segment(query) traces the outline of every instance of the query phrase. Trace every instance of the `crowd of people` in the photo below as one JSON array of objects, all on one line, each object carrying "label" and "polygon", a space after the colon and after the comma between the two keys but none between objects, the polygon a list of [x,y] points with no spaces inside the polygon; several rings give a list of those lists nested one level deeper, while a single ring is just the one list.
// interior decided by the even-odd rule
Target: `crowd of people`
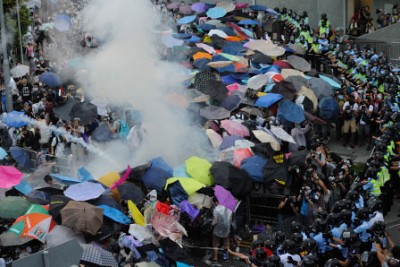
[{"label": "crowd of people", "polygon": [[[41,205],[57,224],[57,231],[71,229],[79,233],[78,242],[107,250],[115,259],[108,266],[131,266],[141,261],[154,262],[160,266],[200,266],[187,251],[193,248],[206,252],[204,263],[217,266],[219,261],[233,259],[254,266],[400,266],[400,250],[385,229],[384,217],[390,210],[399,189],[399,149],[400,111],[398,104],[399,70],[383,53],[370,47],[358,47],[353,40],[338,35],[324,13],[315,29],[308,23],[308,13],[254,5],[224,3],[215,5],[175,3],[154,1],[154,8],[161,13],[163,26],[170,25],[176,34],[160,30],[159,49],[161,59],[180,63],[192,72],[192,81],[187,84],[188,90],[196,91],[196,97],[206,96],[206,101],[193,100],[188,109],[194,120],[202,126],[215,150],[220,151],[219,160],[211,163],[201,159],[199,164],[209,166],[194,175],[187,162],[183,173],[187,178],[172,178],[175,171],[159,158],[138,168],[124,170],[111,182],[99,179],[104,188],[102,195],[79,203],[93,209],[107,205],[122,214],[117,218],[105,213],[102,222],[94,232],[66,222],[62,211],[79,202],[70,193],[74,183],[62,176],[44,174],[40,177],[52,191],[39,188],[23,193],[18,185],[5,190],[0,202],[17,195],[32,205]],[[118,140],[126,142],[133,151],[140,146],[146,132],[134,108],[109,107],[103,114],[98,112],[89,119],[78,112],[73,112],[77,116],[67,119],[59,109],[88,102],[84,85],[74,79],[73,61],[58,62],[56,50],[61,47],[67,58],[74,58],[77,51],[68,50],[69,44],[78,44],[80,54],[101,53],[101,43],[88,33],[81,32],[79,10],[85,6],[78,1],[58,1],[54,15],[46,16],[38,9],[33,12],[34,25],[25,37],[26,60],[31,64],[27,73],[14,73],[9,84],[13,95],[13,110],[22,112],[13,118],[24,117],[23,126],[3,115],[0,146],[7,152],[1,162],[31,173],[48,166],[57,170],[63,159],[71,157],[74,171],[61,174],[72,175],[88,161],[88,144]],[[33,235],[19,236],[18,245],[6,243],[4,235],[12,230],[17,217],[8,217],[0,213],[0,267],[56,244]],[[244,204],[254,192],[262,192],[266,195],[273,193],[283,196],[277,207],[276,223],[272,232],[256,222],[245,222],[246,209]],[[373,152],[367,162],[357,169],[353,161],[330,151],[329,144],[335,138],[351,150],[360,145]],[[15,153],[16,148],[34,152],[34,165],[25,165]],[[70,16],[69,28],[66,32],[55,27],[59,15]],[[240,247],[240,239],[249,238],[249,233],[253,234],[249,254]],[[359,23],[368,31],[366,20],[369,11],[365,9]],[[45,73],[60,75],[62,82],[45,79]],[[3,79],[2,113],[6,111],[7,101]],[[96,185],[100,183],[88,178],[81,178],[77,183]],[[304,59],[303,67],[290,60],[294,57]],[[64,196],[58,210],[52,200]],[[92,266],[88,259],[82,257],[82,266]],[[123,187],[129,188],[129,197],[123,196]],[[223,113],[204,112],[211,107]],[[19,216],[29,216],[28,207]],[[56,228],[48,225],[48,236]],[[222,14],[207,13],[213,8]],[[101,139],[95,132],[101,128]]]}]

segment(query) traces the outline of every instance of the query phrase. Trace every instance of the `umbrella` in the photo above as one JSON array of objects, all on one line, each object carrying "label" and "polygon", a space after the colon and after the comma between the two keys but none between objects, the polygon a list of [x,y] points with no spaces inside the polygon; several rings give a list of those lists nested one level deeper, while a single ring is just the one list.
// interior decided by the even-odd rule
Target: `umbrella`
[{"label": "umbrella", "polygon": [[25,214],[26,212],[29,208],[31,204],[29,201],[22,197],[13,196],[10,196],[0,199],[0,218],[9,219],[15,219]]},{"label": "umbrella", "polygon": [[22,237],[12,232],[4,231],[0,236],[0,245],[5,247],[10,246],[19,246],[24,244],[30,241],[32,241],[32,238]]},{"label": "umbrella", "polygon": [[93,245],[89,244],[81,244],[81,245],[83,249],[83,253],[81,257],[81,263],[88,266],[97,266],[118,267],[118,263],[114,257],[112,253],[98,246]]},{"label": "umbrella", "polygon": [[301,71],[308,72],[306,71],[311,71],[311,67],[310,63],[308,63],[304,58],[294,55],[292,55],[287,57],[288,63],[296,69],[300,70]]},{"label": "umbrella", "polygon": [[304,78],[305,78],[305,74],[302,72],[298,70],[294,69],[285,69],[287,68],[283,69],[282,68],[281,75],[286,79],[292,76],[300,76]]},{"label": "umbrella", "polygon": [[103,224],[103,211],[102,209],[85,202],[70,201],[60,212],[62,220],[62,225],[68,227],[73,230],[94,235],[97,233]]},{"label": "umbrella", "polygon": [[[144,216],[142,214],[135,204],[130,200],[127,201],[128,209],[131,215],[133,220],[134,220],[135,225],[139,226],[144,226],[145,224]],[[132,225],[131,226],[132,228]]]},{"label": "umbrella", "polygon": [[241,164],[241,169],[247,172],[247,173],[254,181],[263,182],[264,178],[263,168],[267,162],[268,161],[264,158],[258,155],[254,155],[243,160]]},{"label": "umbrella", "polygon": [[280,151],[281,147],[279,142],[272,136],[266,132],[261,130],[256,130],[252,131],[255,137],[262,143],[269,143],[271,147],[272,147],[274,151]]},{"label": "umbrella", "polygon": [[70,118],[70,113],[73,106],[79,102],[77,99],[73,98],[68,98],[68,99],[65,104],[55,107],[53,110],[55,117],[56,117],[65,121],[70,121],[71,117]]},{"label": "umbrella", "polygon": [[194,12],[199,13],[203,13],[207,11],[209,9],[206,4],[199,2],[197,3],[195,3],[191,5],[191,8]]},{"label": "umbrella", "polygon": [[97,183],[87,182],[84,182],[76,184],[70,186],[64,191],[64,195],[76,201],[84,201],[97,198],[103,193],[106,192],[104,188],[101,184]]},{"label": "umbrella", "polygon": [[191,177],[196,180],[203,184],[210,186],[213,184],[213,179],[210,172],[211,164],[210,162],[205,159],[204,159],[197,157],[191,157],[185,161],[186,171],[190,176]]},{"label": "umbrella", "polygon": [[21,181],[18,185],[14,186],[14,190],[15,188],[16,190],[24,195],[26,195],[28,194],[33,190],[31,184],[27,181],[25,179],[21,179]]},{"label": "umbrella", "polygon": [[254,145],[254,144],[250,142],[249,144],[244,143],[243,145],[239,145],[237,140],[235,143],[235,147],[232,147],[221,151],[220,154],[219,158],[220,160],[230,162],[233,166],[238,167],[240,167],[241,163],[244,159],[249,157],[253,155],[253,153],[250,148],[250,146]]},{"label": "umbrella", "polygon": [[42,205],[47,205],[49,202],[49,198],[50,196],[46,193],[36,189],[27,194],[26,197],[30,202]]},{"label": "umbrella", "polygon": [[54,179],[55,179],[63,184],[69,185],[78,183],[82,182],[82,181],[76,178],[74,178],[62,175],[61,174],[51,173],[50,176]]},{"label": "umbrella", "polygon": [[224,99],[220,105],[222,107],[229,111],[232,111],[236,109],[240,106],[241,102],[241,98],[237,95],[231,95]]},{"label": "umbrella", "polygon": [[169,35],[166,35],[162,36],[161,40],[164,45],[169,48],[175,47],[178,46],[182,46],[184,43],[184,41],[173,37],[170,33]]},{"label": "umbrella", "polygon": [[154,189],[159,193],[161,193],[165,185],[167,179],[171,177],[170,173],[160,168],[157,168],[153,166],[146,170],[146,171],[142,176],[141,178],[144,184],[148,190],[152,190]]},{"label": "umbrella", "polygon": [[224,150],[230,147],[234,147],[237,140],[244,140],[244,138],[240,136],[230,135],[224,137],[219,147],[220,150]]},{"label": "umbrella", "polygon": [[179,7],[179,12],[184,15],[189,15],[193,13],[193,12],[190,5],[186,4],[181,4]]},{"label": "umbrella", "polygon": [[60,86],[62,85],[62,81],[60,76],[57,74],[50,72],[44,72],[39,76],[39,80],[43,83],[51,87],[55,87]]},{"label": "umbrella", "polygon": [[82,244],[85,243],[84,237],[83,235],[79,233],[75,233],[70,229],[64,226],[60,225],[55,225],[51,231],[47,234],[45,238],[46,246],[47,248],[52,247],[54,247],[62,244],[70,240],[74,239],[78,241],[78,243]]},{"label": "umbrella", "polygon": [[179,2],[173,2],[167,5],[167,9],[178,9],[180,4]]},{"label": "umbrella", "polygon": [[192,178],[184,178],[175,177],[167,179],[165,188],[168,188],[169,185],[177,181],[181,184],[182,187],[189,196],[192,195],[202,188],[206,187],[205,186],[205,185],[196,180]]},{"label": "umbrella", "polygon": [[295,97],[297,92],[293,84],[287,81],[283,80],[283,81],[276,83],[273,87],[271,91],[273,93],[280,94],[285,98],[290,100],[294,100]]},{"label": "umbrella", "polygon": [[91,138],[93,141],[100,142],[107,142],[113,139],[114,136],[112,130],[111,130],[109,125],[108,122],[103,122],[105,123],[100,123],[100,124],[92,133]]},{"label": "umbrella", "polygon": [[249,114],[250,115],[252,115],[260,117],[264,117],[264,116],[263,112],[259,109],[254,107],[250,107],[249,106],[245,107],[241,108],[243,109],[239,109],[243,112],[245,112]]},{"label": "umbrella", "polygon": [[14,223],[7,231],[14,233],[19,236],[23,237],[36,239],[44,243],[46,235],[48,234],[52,227],[52,216],[48,214],[38,213],[32,213],[21,216]]},{"label": "umbrella", "polygon": [[305,49],[296,44],[291,44],[290,43],[289,48],[293,50],[295,54],[302,55],[304,55],[306,53]]},{"label": "umbrella", "polygon": [[224,8],[219,7],[216,7],[209,9],[206,13],[209,18],[216,19],[220,18],[225,16],[227,12]]},{"label": "umbrella", "polygon": [[269,160],[264,166],[263,173],[264,171],[264,178],[265,176],[264,182],[268,182],[275,181],[279,183],[280,184],[285,185],[287,180],[287,177],[289,177],[288,172],[288,168],[287,164],[284,163],[280,164],[277,163],[273,160]]},{"label": "umbrella", "polygon": [[86,102],[81,102],[74,104],[69,114],[71,118],[79,118],[83,124],[87,124],[92,122],[96,119],[98,115],[97,110],[97,106],[89,102],[85,101]]},{"label": "umbrella", "polygon": [[242,20],[237,23],[240,25],[258,25],[258,21],[256,20],[248,19],[244,19],[246,20]]},{"label": "umbrella", "polygon": [[319,73],[319,77],[330,85],[335,89],[339,89],[341,88],[341,84],[333,79],[327,76],[320,74]]},{"label": "umbrella", "polygon": [[317,110],[318,104],[318,100],[314,92],[306,87],[302,87],[300,91],[298,93],[299,96],[304,96],[308,98],[312,103],[312,111],[310,112],[315,112]]},{"label": "umbrella", "polygon": [[326,121],[306,111],[305,112],[305,116],[307,119],[308,120],[314,123],[315,124],[326,125],[327,123]]},{"label": "umbrella", "polygon": [[3,113],[2,120],[5,124],[11,127],[16,127],[16,128],[25,126],[28,124],[29,118],[26,116],[24,112],[12,111],[11,112],[5,113]]},{"label": "umbrella", "polygon": [[292,136],[288,134],[285,130],[280,127],[275,126],[271,126],[271,131],[278,139],[291,143],[296,143]]},{"label": "umbrella", "polygon": [[237,201],[233,196],[230,191],[227,190],[223,187],[219,185],[216,185],[214,188],[214,194],[217,199],[219,203],[219,205],[221,205],[229,209],[233,212],[234,212],[237,205]]},{"label": "umbrella", "polygon": [[[99,178],[97,181],[110,188],[112,186],[121,178],[119,173],[117,172],[110,172],[105,175]],[[112,190],[112,191],[115,198],[119,200],[120,198],[118,191],[115,189]]]},{"label": "umbrella", "polygon": [[54,196],[50,196],[49,209],[48,211],[50,215],[52,215],[55,221],[57,222],[61,222],[60,211],[68,204],[71,199],[65,196],[61,195],[52,195]]},{"label": "umbrella", "polygon": [[29,73],[29,66],[19,64],[10,70],[11,75],[15,78],[19,78],[24,76]]},{"label": "umbrella", "polygon": [[241,136],[239,137],[251,136],[247,127],[235,121],[231,120],[222,120],[221,123],[221,128],[223,128],[231,135]]},{"label": "umbrella", "polygon": [[14,159],[21,167],[30,169],[29,168],[33,165],[32,164],[29,153],[25,150],[19,147],[11,147],[10,149],[10,153]]},{"label": "umbrella", "polygon": [[213,147],[215,148],[219,147],[223,139],[222,139],[221,135],[216,132],[215,130],[211,129],[206,129],[206,133]]},{"label": "umbrella", "polygon": [[250,58],[253,63],[260,64],[271,64],[273,63],[273,59],[272,58],[268,56],[263,54],[263,53],[256,51],[255,51],[253,55]]},{"label": "umbrella", "polygon": [[210,54],[215,54],[216,52],[214,48],[213,47],[203,43],[198,43],[197,42],[196,47],[200,48],[204,50]]},{"label": "umbrella", "polygon": [[181,200],[179,207],[182,213],[187,213],[191,219],[191,222],[193,222],[199,214],[200,212],[201,211],[197,209],[187,200],[183,200],[182,202]]},{"label": "umbrella", "polygon": [[230,111],[229,111],[222,107],[214,106],[207,106],[205,107],[200,109],[200,116],[210,120],[219,120],[223,119],[231,117],[230,116]]},{"label": "umbrella", "polygon": [[210,36],[210,37],[215,35],[225,39],[226,38],[229,36],[223,31],[219,29],[212,29],[212,31],[211,29],[207,35]]},{"label": "umbrella", "polygon": [[319,113],[322,119],[329,121],[331,121],[335,120],[340,113],[339,105],[337,101],[333,98],[335,97],[325,97],[320,100],[318,105],[320,110]]},{"label": "umbrella", "polygon": [[184,24],[188,24],[193,22],[197,17],[196,15],[189,15],[191,16],[186,16],[181,18],[177,20],[177,24],[181,24],[180,25]]},{"label": "umbrella", "polygon": [[279,67],[283,69],[290,69],[294,68],[289,64],[290,63],[284,60],[276,60],[278,61],[274,61],[273,64],[274,65]]},{"label": "umbrella", "polygon": [[202,70],[207,70],[211,68],[208,65],[208,63],[212,62],[210,60],[205,58],[201,58],[201,59],[194,60],[193,64],[197,69]]},{"label": "umbrella", "polygon": [[209,31],[217,28],[215,27],[217,26],[213,25],[207,23],[203,23],[195,26],[200,30],[205,31]]},{"label": "umbrella", "polygon": [[5,149],[1,147],[0,148],[0,160],[2,160],[8,155]]},{"label": "umbrella", "polygon": [[283,96],[281,94],[271,93],[267,93],[267,94],[258,98],[255,103],[256,106],[261,107],[268,108],[275,103],[282,100]]},{"label": "umbrella", "polygon": [[181,202],[188,199],[188,195],[186,191],[184,189],[179,181],[175,181],[175,182],[168,184],[167,189],[168,192],[171,200],[174,205],[179,206]]},{"label": "umbrella", "polygon": [[296,90],[297,91],[301,91],[305,86],[308,90],[307,85],[308,87],[308,81],[305,77],[301,76],[291,76],[284,79],[287,80],[285,81],[291,82],[294,86]]},{"label": "umbrella", "polygon": [[234,10],[235,10],[235,4],[227,2],[218,2],[216,5],[216,7],[218,7],[222,8],[228,13]]},{"label": "umbrella", "polygon": [[288,121],[296,123],[300,123],[304,121],[305,120],[304,111],[301,106],[298,105],[294,102],[288,100],[284,100],[279,103],[278,113],[279,114],[277,115],[282,117]]},{"label": "umbrella", "polygon": [[264,86],[268,81],[269,78],[268,75],[263,74],[259,74],[252,77],[248,80],[248,84],[247,84],[249,88],[257,90]]},{"label": "umbrella", "polygon": [[19,184],[22,178],[23,174],[13,166],[0,166],[0,188],[9,188],[18,184]]},{"label": "umbrella", "polygon": [[267,11],[268,8],[266,6],[262,5],[250,5],[249,8],[255,11]]},{"label": "umbrella", "polygon": [[66,15],[60,14],[61,15],[57,15],[54,20],[54,26],[58,31],[62,32],[70,30],[71,26],[71,19],[70,17]]},{"label": "umbrella", "polygon": [[128,182],[117,186],[118,191],[121,198],[121,199],[126,200],[131,200],[136,204],[140,204],[144,198],[145,197],[143,192],[140,187],[139,187],[132,183]]},{"label": "umbrella", "polygon": [[130,224],[132,220],[123,213],[117,209],[114,208],[107,205],[99,205],[98,207],[102,209],[103,211],[103,215],[118,223],[125,224]]},{"label": "umbrella", "polygon": [[210,170],[214,178],[215,183],[222,186],[227,189],[231,191],[234,196],[239,198],[244,197],[252,190],[253,186],[251,177],[243,170],[235,167],[228,162],[221,161],[217,161],[213,163],[213,164]]},{"label": "umbrella", "polygon": [[331,86],[326,82],[323,80],[319,78],[311,78],[309,81],[309,86],[311,90],[313,90],[318,99],[320,99],[331,96],[333,95],[333,91]]}]

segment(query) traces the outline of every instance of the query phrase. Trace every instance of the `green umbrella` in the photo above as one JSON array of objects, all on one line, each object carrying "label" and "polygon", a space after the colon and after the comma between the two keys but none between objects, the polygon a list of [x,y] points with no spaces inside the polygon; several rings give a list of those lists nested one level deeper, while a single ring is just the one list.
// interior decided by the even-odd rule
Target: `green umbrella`
[{"label": "green umbrella", "polygon": [[31,204],[29,201],[22,197],[18,197],[10,196],[0,200],[0,216],[1,218],[10,219],[15,219],[25,214],[25,213],[29,208]]},{"label": "green umbrella", "polygon": [[26,210],[25,215],[27,214],[36,213],[40,213],[44,214],[49,215],[49,214],[48,210],[41,205],[37,204],[31,204],[27,211]]},{"label": "green umbrella", "polygon": [[198,181],[203,184],[211,186],[214,182],[210,172],[211,164],[211,163],[204,159],[197,157],[191,157],[185,161],[186,168],[186,172],[194,179]]}]

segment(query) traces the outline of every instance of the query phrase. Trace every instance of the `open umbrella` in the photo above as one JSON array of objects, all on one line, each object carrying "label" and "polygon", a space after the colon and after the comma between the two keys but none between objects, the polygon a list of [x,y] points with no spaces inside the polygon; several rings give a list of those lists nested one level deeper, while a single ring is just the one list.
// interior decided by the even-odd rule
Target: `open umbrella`
[{"label": "open umbrella", "polygon": [[0,188],[9,188],[18,184],[19,184],[22,178],[23,174],[13,166],[0,166]]},{"label": "open umbrella", "polygon": [[20,166],[24,168],[28,168],[32,167],[32,164],[29,153],[25,150],[19,147],[15,146],[10,148],[10,153],[14,159]]},{"label": "open umbrella", "polygon": [[213,179],[210,172],[211,164],[208,160],[197,157],[191,157],[185,161],[186,171],[192,178],[198,181],[203,184],[210,186],[213,184]]},{"label": "open umbrella", "polygon": [[39,213],[29,213],[18,218],[14,223],[8,230],[9,231],[14,233],[19,236],[23,237],[36,239],[44,243],[46,236],[51,229],[53,225],[52,224],[52,216],[47,214]]},{"label": "open umbrella", "polygon": [[60,86],[62,85],[62,81],[60,76],[59,75],[52,72],[44,72],[39,76],[39,80],[43,83],[51,87],[55,87]]},{"label": "open umbrella", "polygon": [[2,122],[11,127],[17,127],[15,128],[26,126],[28,123],[29,119],[25,114],[24,112],[13,111],[6,113],[4,113],[2,115]]},{"label": "open umbrella", "polygon": [[56,16],[54,20],[54,26],[58,31],[63,32],[70,30],[71,26],[71,19],[69,16],[61,14],[60,14]]},{"label": "open umbrella", "polygon": [[254,53],[250,58],[253,63],[260,64],[271,64],[273,63],[273,59],[270,57],[258,51],[255,51]]},{"label": "open umbrella", "polygon": [[18,64],[20,65],[18,65],[14,67],[10,70],[11,75],[15,78],[19,78],[24,76],[29,73],[29,66]]},{"label": "open umbrella", "polygon": [[246,20],[242,20],[237,23],[240,25],[258,25],[258,21],[256,20],[248,19],[244,19]]},{"label": "open umbrella", "polygon": [[188,199],[188,195],[187,193],[182,186],[180,182],[181,181],[175,181],[175,182],[168,184],[167,189],[168,192],[171,200],[174,205],[179,206],[181,202],[186,200]]},{"label": "open umbrella", "polygon": [[102,122],[92,133],[91,138],[93,141],[100,142],[107,142],[113,139],[114,135],[108,123],[109,122]]},{"label": "open umbrella", "polygon": [[83,124],[87,124],[92,122],[96,119],[98,115],[97,110],[97,106],[91,103],[86,101],[87,102],[81,102],[74,104],[69,114],[71,118],[79,118]]},{"label": "open umbrella", "polygon": [[241,100],[240,96],[236,95],[231,95],[224,99],[220,105],[222,107],[229,111],[232,111],[236,109],[240,106],[241,102]]},{"label": "open umbrella", "polygon": [[61,217],[60,213],[61,209],[65,207],[71,200],[71,199],[63,195],[52,195],[54,196],[50,196],[49,211],[48,209],[49,214],[53,216],[54,220],[57,222],[61,222]]},{"label": "open umbrella", "polygon": [[22,197],[13,196],[10,196],[0,199],[0,218],[9,219],[15,219],[25,214],[26,212],[29,208],[31,204],[29,201]]},{"label": "open umbrella", "polygon": [[280,151],[281,147],[279,142],[272,136],[266,132],[261,130],[256,130],[252,131],[255,137],[262,143],[269,143],[271,147],[272,147],[274,151]]},{"label": "open umbrella", "polygon": [[264,176],[263,169],[267,161],[266,159],[258,155],[255,155],[250,157],[243,160],[240,168],[245,171],[246,171],[249,176],[255,181],[261,182],[264,180]]},{"label": "open umbrella", "polygon": [[281,94],[273,93],[267,93],[267,94],[258,98],[255,103],[256,106],[261,107],[267,108],[279,101],[282,100],[283,96]]},{"label": "open umbrella", "polygon": [[223,187],[219,185],[216,185],[214,188],[214,194],[217,199],[219,203],[219,205],[221,205],[229,209],[233,212],[234,212],[237,204],[237,201],[233,196],[230,191],[227,190]]},{"label": "open umbrella", "polygon": [[167,5],[167,9],[178,9],[180,4],[179,2],[173,2]]},{"label": "open umbrella", "polygon": [[300,106],[294,102],[288,100],[284,100],[279,103],[278,114],[278,116],[282,117],[288,121],[296,123],[300,123],[304,121],[305,119],[304,113],[304,109]]},{"label": "open umbrella", "polygon": [[207,5],[203,3],[199,2],[192,4],[191,7],[192,10],[197,13],[203,13],[207,11],[209,9]]},{"label": "open umbrella", "polygon": [[65,104],[55,107],[53,110],[55,117],[56,117],[65,121],[70,121],[71,117],[70,118],[70,113],[73,106],[80,102],[76,99],[71,97],[72,98],[68,98],[68,99],[65,103]]},{"label": "open umbrella", "polygon": [[213,147],[215,148],[219,147],[223,139],[220,134],[218,134],[215,130],[211,129],[206,129],[206,133]]},{"label": "open umbrella", "polygon": [[22,237],[18,235],[15,233],[7,231],[4,231],[4,232],[0,234],[0,245],[5,247],[10,246],[19,246],[24,244],[28,242],[33,240],[32,238],[24,237]]},{"label": "open umbrella", "polygon": [[62,244],[70,240],[74,239],[78,241],[78,243],[82,244],[85,243],[84,237],[83,235],[79,233],[75,233],[70,229],[64,226],[60,225],[55,225],[53,229],[46,235],[45,239],[46,243],[46,247],[54,247]]},{"label": "open umbrella", "polygon": [[258,117],[263,117],[265,116],[263,112],[258,108],[254,107],[247,106],[240,109],[241,111],[250,114],[248,115],[260,116]]},{"label": "open umbrella", "polygon": [[295,143],[295,142],[294,138],[283,129],[280,127],[275,126],[271,126],[271,131],[278,139],[291,143]]},{"label": "open umbrella", "polygon": [[271,91],[273,93],[280,94],[286,99],[290,100],[294,100],[295,97],[297,92],[296,89],[292,83],[284,80],[283,81],[276,83],[273,87]]},{"label": "open umbrella", "polygon": [[247,84],[249,88],[257,90],[264,86],[268,81],[269,79],[268,75],[263,74],[259,74],[254,76],[249,79]]},{"label": "open umbrella", "polygon": [[330,85],[330,84],[319,78],[311,78],[309,81],[309,86],[311,90],[313,90],[318,99],[320,99],[331,96],[333,95],[333,91],[331,86]]},{"label": "open umbrella", "polygon": [[255,11],[267,11],[268,8],[266,6],[262,5],[250,5],[249,8]]},{"label": "open umbrella", "polygon": [[181,184],[182,187],[186,192],[189,196],[192,195],[202,188],[206,187],[205,186],[205,185],[196,180],[192,178],[183,178],[175,177],[167,179],[165,188],[169,187],[167,186],[177,181]]},{"label": "open umbrella", "polygon": [[154,167],[153,166],[146,170],[146,171],[142,176],[141,178],[144,184],[148,190],[152,190],[154,189],[159,193],[161,193],[165,185],[167,179],[171,177],[170,173],[160,168]]},{"label": "open umbrella", "polygon": [[320,79],[324,80],[326,82],[330,85],[335,89],[339,89],[341,88],[341,84],[337,81],[336,81],[333,79],[327,76],[320,74],[319,75]]},{"label": "open umbrella", "polygon": [[62,220],[62,225],[70,228],[70,229],[85,233],[88,233],[95,236],[103,224],[103,211],[102,209],[85,202],[70,201],[64,208],[60,211]]},{"label": "open umbrella", "polygon": [[206,12],[206,14],[209,18],[216,19],[220,18],[225,16],[227,12],[226,11],[224,8],[218,7],[214,7],[210,9]]},{"label": "open umbrella", "polygon": [[297,91],[301,91],[304,87],[308,89],[308,81],[305,77],[301,76],[292,76],[285,78],[285,80],[292,83],[296,90]]},{"label": "open umbrella", "polygon": [[97,198],[98,197],[103,193],[106,192],[104,188],[101,184],[97,183],[87,182],[83,182],[81,183],[75,184],[70,186],[64,191],[64,195],[76,201],[84,201]]},{"label": "open umbrella", "polygon": [[287,57],[288,63],[296,69],[306,72],[311,70],[311,66],[303,57],[295,56],[297,55],[292,55]]},{"label": "open umbrella", "polygon": [[319,113],[322,119],[329,121],[333,121],[340,113],[339,105],[337,101],[333,98],[335,97],[325,97],[320,100],[318,105],[320,110]]},{"label": "open umbrella", "polygon": [[123,213],[119,210],[114,208],[107,205],[99,205],[98,207],[102,209],[103,209],[103,215],[118,223],[125,224],[129,224],[132,222],[130,218],[128,217]]},{"label": "open umbrella", "polygon": [[118,191],[121,198],[121,199],[126,200],[131,200],[136,204],[140,204],[144,198],[145,197],[143,192],[140,187],[139,187],[132,183],[128,182],[125,183],[117,186]]},{"label": "open umbrella", "polygon": [[223,138],[221,143],[219,147],[220,150],[224,150],[228,148],[233,147],[235,146],[235,142],[238,140],[244,140],[244,138],[240,136],[232,135],[228,135]]},{"label": "open umbrella", "polygon": [[250,135],[249,131],[247,127],[243,125],[238,122],[231,120],[222,120],[221,123],[221,127],[225,129],[230,135],[234,135],[243,137],[248,136]]},{"label": "open umbrella", "polygon": [[222,107],[216,106],[207,106],[205,107],[200,109],[200,111],[199,115],[207,119],[212,120],[219,120],[227,118],[231,117],[230,116],[230,111],[229,111]]},{"label": "open umbrella", "polygon": [[177,20],[177,24],[181,24],[180,25],[184,24],[188,24],[193,22],[197,17],[196,15],[189,15],[191,16],[186,16],[181,18]]},{"label": "open umbrella", "polygon": [[81,244],[81,245],[83,249],[83,253],[81,257],[81,263],[88,266],[94,266],[115,267],[119,267],[118,263],[114,257],[112,253],[98,246],[97,246],[90,244]]}]

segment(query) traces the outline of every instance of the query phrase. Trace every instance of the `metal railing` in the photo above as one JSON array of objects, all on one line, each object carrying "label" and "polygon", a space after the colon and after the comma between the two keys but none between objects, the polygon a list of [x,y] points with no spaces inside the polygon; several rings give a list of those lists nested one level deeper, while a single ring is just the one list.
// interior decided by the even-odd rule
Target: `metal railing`
[{"label": "metal railing", "polygon": [[371,48],[374,48],[376,52],[383,52],[389,58],[391,62],[399,64],[400,62],[400,42],[392,42],[388,43],[380,41],[367,40],[361,39],[356,39],[356,42],[360,47],[367,46]]}]

